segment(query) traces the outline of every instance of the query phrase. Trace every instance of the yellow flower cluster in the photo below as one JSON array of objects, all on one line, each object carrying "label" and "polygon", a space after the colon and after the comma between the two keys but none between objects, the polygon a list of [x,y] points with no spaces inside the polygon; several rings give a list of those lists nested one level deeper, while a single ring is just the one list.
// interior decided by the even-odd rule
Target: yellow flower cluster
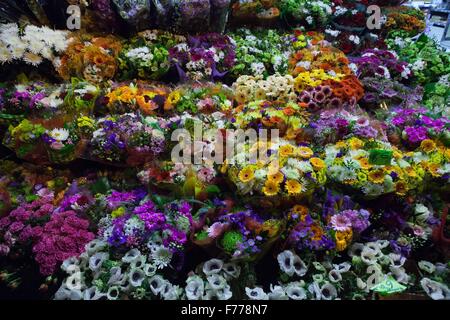
[{"label": "yellow flower cluster", "polygon": [[315,69],[312,71],[308,71],[302,72],[295,78],[295,82],[294,86],[296,92],[301,92],[305,90],[310,87],[315,87],[321,85],[324,81],[329,80],[340,81],[346,76],[342,74],[331,75],[327,73],[322,69]]}]

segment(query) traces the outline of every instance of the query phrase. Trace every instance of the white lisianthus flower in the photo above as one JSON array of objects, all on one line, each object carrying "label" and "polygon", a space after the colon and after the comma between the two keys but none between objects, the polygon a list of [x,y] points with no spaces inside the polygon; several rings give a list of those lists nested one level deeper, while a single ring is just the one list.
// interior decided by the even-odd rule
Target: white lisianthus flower
[{"label": "white lisianthus flower", "polygon": [[222,270],[224,263],[222,260],[218,259],[212,259],[210,260],[205,262],[202,269],[205,274],[205,275],[209,276],[210,275],[219,273]]},{"label": "white lisianthus flower", "polygon": [[434,264],[430,262],[423,260],[418,262],[418,267],[422,270],[430,274],[434,273],[436,270],[436,268]]},{"label": "white lisianthus flower", "polygon": [[301,286],[300,286],[298,282],[292,282],[294,283],[289,283],[286,287],[285,292],[286,290],[286,294],[290,299],[295,300],[303,300],[307,299],[307,294],[305,289]]},{"label": "white lisianthus flower", "polygon": [[259,287],[256,287],[252,289],[246,287],[245,290],[248,297],[252,300],[268,300],[269,298],[269,296],[265,293],[263,289]]}]

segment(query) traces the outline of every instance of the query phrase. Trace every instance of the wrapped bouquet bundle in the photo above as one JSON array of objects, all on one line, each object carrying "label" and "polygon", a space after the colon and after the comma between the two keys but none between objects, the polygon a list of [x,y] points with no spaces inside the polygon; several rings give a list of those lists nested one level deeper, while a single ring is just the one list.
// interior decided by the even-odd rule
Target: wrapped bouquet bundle
[{"label": "wrapped bouquet bundle", "polygon": [[82,17],[86,17],[86,21],[81,21],[81,27],[86,28],[88,32],[95,32],[100,30],[115,33],[121,30],[122,24],[120,20],[119,16],[114,9],[114,6],[112,2],[108,0],[92,0],[87,3],[86,14],[82,15]]},{"label": "wrapped bouquet bundle", "polygon": [[366,10],[367,2],[360,1],[346,0],[342,1],[338,0],[333,0],[333,5],[332,9],[333,13],[332,18],[332,25],[337,29],[341,31],[349,31],[356,34],[360,34],[365,30],[367,21],[366,16]]},{"label": "wrapped bouquet bundle", "polygon": [[280,16],[280,11],[278,7],[278,0],[239,0],[234,3],[232,7],[232,14],[235,24],[242,25],[250,24],[257,25],[262,25],[267,26],[276,24]]},{"label": "wrapped bouquet bundle", "polygon": [[209,33],[196,36],[190,36],[186,42],[178,44],[169,50],[171,62],[177,69],[179,76],[182,81],[191,80],[208,80],[219,79],[225,76],[232,69],[235,64],[235,46],[230,37],[216,33]]},{"label": "wrapped bouquet bundle", "polygon": [[42,139],[41,139],[46,130],[42,125],[33,123],[26,119],[20,122],[17,126],[10,126],[4,138],[3,143],[15,152],[18,158],[24,159],[32,163],[39,164],[44,164],[48,162],[48,158]]},{"label": "wrapped bouquet bundle", "polygon": [[370,118],[370,116],[361,110],[351,113],[341,108],[322,110],[317,116],[313,118],[309,124],[308,129],[311,130],[312,140],[318,142],[322,146],[332,143],[336,143],[341,140],[347,139],[353,136],[364,139],[372,139],[387,140],[387,136],[386,129],[382,122]]},{"label": "wrapped bouquet bundle", "polygon": [[181,85],[173,89],[166,101],[164,108],[166,112],[180,114],[187,112],[200,117],[212,117],[212,121],[221,121],[225,115],[231,112],[233,105],[234,90],[225,85],[208,82],[202,83],[198,82]]},{"label": "wrapped bouquet bundle", "polygon": [[0,62],[10,64],[12,63],[23,62],[30,66],[37,67],[46,60],[57,66],[58,62],[57,56],[65,51],[69,43],[69,32],[60,30],[54,30],[45,26],[41,27],[30,25],[23,28],[17,24],[13,23],[0,25]]},{"label": "wrapped bouquet bundle", "polygon": [[390,134],[389,136],[391,143],[398,145],[398,146],[411,151],[419,146],[422,142],[431,140],[438,141],[442,144],[449,146],[450,144],[450,131],[449,133],[450,122],[450,118],[431,112],[423,107],[418,107],[414,108],[396,108],[392,110],[389,119],[388,117]]},{"label": "wrapped bouquet bundle", "polygon": [[315,30],[324,28],[330,21],[332,14],[332,1],[326,0],[321,1],[293,0],[281,0],[279,6],[282,16],[290,23],[305,25],[308,30]]},{"label": "wrapped bouquet bundle", "polygon": [[424,172],[422,168],[410,165],[406,156],[395,147],[386,142],[372,139],[361,139],[354,137],[349,139],[340,141],[325,147],[325,162],[328,167],[327,175],[330,180],[343,186],[347,187],[354,192],[356,191],[366,198],[375,198],[384,194],[393,193],[401,197],[405,196],[415,190],[419,190],[423,185]]},{"label": "wrapped bouquet bundle", "polygon": [[301,49],[307,45],[307,36],[299,32],[292,34],[285,34],[273,29],[254,30],[244,29],[238,29],[230,35],[236,43],[236,64],[231,71],[231,75],[235,78],[244,75],[262,76],[266,77],[270,75],[278,73],[282,75],[287,74],[288,63],[288,59],[294,50]]},{"label": "wrapped bouquet bundle", "polygon": [[256,101],[241,105],[234,110],[233,119],[234,119],[233,124],[237,128],[245,130],[249,128],[257,129],[274,129],[279,130],[279,135],[289,140],[303,139],[303,128],[309,123],[309,114],[306,108],[306,104],[302,103],[289,102],[287,103],[277,101],[273,102],[265,100],[258,100]]},{"label": "wrapped bouquet bundle", "polygon": [[170,66],[169,53],[169,49],[178,43],[185,41],[185,38],[171,33],[158,30],[147,30],[140,33],[135,37],[128,41],[124,46],[118,57],[120,73],[120,78],[126,80],[136,78],[142,79],[157,80],[164,76],[169,70]]},{"label": "wrapped bouquet bundle", "polygon": [[349,66],[350,62],[344,53],[338,49],[323,41],[318,42],[320,43],[313,44],[294,53],[289,60],[289,73],[295,77],[299,75],[302,72],[314,72],[317,70],[322,70],[332,77],[339,77],[353,74],[353,72]]},{"label": "wrapped bouquet bundle", "polygon": [[79,148],[85,145],[79,144],[80,139],[76,132],[75,128],[73,124],[67,124],[62,128],[55,128],[51,130],[47,130],[42,136],[50,161],[57,164],[65,163],[69,163],[77,158],[85,151]]},{"label": "wrapped bouquet bundle", "polygon": [[[324,161],[315,155],[313,150],[304,144],[299,146],[292,144],[286,140],[281,139],[263,144],[261,142],[253,144],[247,142],[237,155],[225,163],[222,169],[226,174],[239,193],[254,205],[271,207],[284,206],[296,200],[310,196],[315,190],[326,182],[326,171],[327,166]],[[256,153],[268,155],[256,162]]]},{"label": "wrapped bouquet bundle", "polygon": [[87,81],[82,80],[77,78],[72,78],[71,83],[65,84],[63,87],[61,96],[64,98],[64,105],[63,109],[70,115],[77,117],[81,115],[89,116],[94,113],[95,106],[97,99],[101,94],[100,88],[96,85]]},{"label": "wrapped bouquet bundle", "polygon": [[387,33],[394,31],[402,31],[407,32],[408,36],[413,37],[420,33],[424,31],[426,26],[425,21],[425,15],[422,10],[411,7],[403,6],[396,7],[385,8],[386,21],[383,27],[383,31]]},{"label": "wrapped bouquet bundle", "polygon": [[121,18],[127,22],[131,26],[137,31],[144,30],[149,28],[151,24],[151,0],[113,0],[114,5]]},{"label": "wrapped bouquet bundle", "polygon": [[279,239],[281,234],[284,230],[284,220],[271,218],[265,219],[261,218],[260,215],[252,210],[244,210],[242,211],[219,215],[214,219],[209,220],[209,223],[204,225],[202,230],[195,234],[195,241],[214,242],[217,249],[227,255],[231,261],[238,262],[256,262],[266,254]]},{"label": "wrapped bouquet bundle", "polygon": [[153,84],[139,81],[135,83],[118,83],[112,86],[105,95],[106,108],[113,114],[120,114],[138,110],[145,115],[153,115],[157,113],[162,113],[167,100],[169,97],[169,88],[160,84]]},{"label": "wrapped bouquet bundle", "polygon": [[122,47],[120,40],[113,36],[101,37],[97,37],[87,34],[75,35],[70,39],[70,44],[58,61],[56,69],[58,73],[63,79],[67,81],[74,77],[78,77],[93,83],[98,84],[111,79],[115,76],[118,68],[118,64],[117,57]]},{"label": "wrapped bouquet bundle", "polygon": [[294,78],[289,75],[284,76],[276,75],[269,76],[266,80],[263,80],[261,76],[244,76],[239,77],[233,85],[235,93],[235,99],[238,104],[245,104],[253,101],[266,100],[277,102],[294,102],[298,99],[294,89]]}]

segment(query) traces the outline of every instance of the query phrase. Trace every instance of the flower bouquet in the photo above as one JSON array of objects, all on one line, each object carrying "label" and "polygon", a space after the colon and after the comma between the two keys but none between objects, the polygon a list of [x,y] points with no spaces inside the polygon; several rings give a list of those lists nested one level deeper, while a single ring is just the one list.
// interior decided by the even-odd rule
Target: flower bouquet
[{"label": "flower bouquet", "polygon": [[118,57],[119,65],[121,76],[124,80],[136,78],[143,79],[158,80],[168,72],[170,67],[169,54],[168,49],[176,44],[180,40],[178,36],[175,36],[167,32],[155,30],[148,30],[140,33],[137,37],[132,38],[123,48]]},{"label": "flower bouquet", "polygon": [[188,83],[190,84],[177,86],[169,95],[166,101],[164,108],[166,112],[175,112],[179,114],[186,112],[202,117],[212,116],[213,117],[218,116],[222,113],[227,113],[231,111],[233,104],[233,98],[234,94],[233,90],[225,85],[210,83]]},{"label": "flower bouquet", "polygon": [[67,49],[55,63],[58,74],[67,81],[74,77],[80,78],[92,83],[98,84],[113,78],[115,76],[118,66],[117,61],[117,57],[122,47],[120,42],[115,36],[99,37],[94,37],[90,35],[73,36],[70,40],[70,44]]},{"label": "flower bouquet", "polygon": [[196,33],[207,30],[212,22],[210,19],[211,18],[210,13],[212,11],[211,4],[211,0],[198,0],[182,1],[176,0],[174,6],[175,4],[175,10],[179,20],[177,23],[179,29],[189,33]]},{"label": "flower bouquet", "polygon": [[103,162],[112,163],[117,165],[123,163],[126,157],[126,142],[122,139],[121,134],[124,130],[120,130],[119,124],[116,118],[112,117],[104,117],[97,120],[96,126],[98,129],[93,132],[89,147],[89,156],[98,161]]},{"label": "flower bouquet", "polygon": [[5,136],[3,143],[16,152],[17,157],[21,158],[33,163],[46,163],[48,159],[44,146],[41,139],[42,135],[47,131],[42,125],[33,123],[26,119],[23,119],[17,126],[8,128],[8,131]]},{"label": "flower bouquet", "polygon": [[424,92],[423,103],[427,108],[435,113],[440,113],[444,116],[449,117],[450,113],[448,107],[450,103],[450,86],[449,75],[443,76],[439,79],[439,82],[426,84],[424,88]]},{"label": "flower bouquet", "polygon": [[[375,77],[364,77],[361,81],[364,86],[365,92],[363,97],[360,102],[360,105],[366,109],[374,111],[380,115],[382,111],[384,116],[388,116],[390,108],[404,108],[409,109],[420,105],[423,97],[423,88],[419,86],[413,88],[406,86],[395,80],[387,78],[382,78],[377,76]],[[384,110],[383,106],[388,106]]]},{"label": "flower bouquet", "polygon": [[119,83],[112,86],[108,91],[109,91],[105,96],[106,106],[110,113],[115,114],[120,114],[132,111],[139,110],[146,115],[153,115],[158,112],[163,112],[169,93],[166,87],[158,85],[152,85],[142,82],[138,82],[136,83]]},{"label": "flower bouquet", "polygon": [[136,30],[143,30],[147,29],[150,25],[151,17],[151,0],[113,0],[113,3],[120,17]]},{"label": "flower bouquet", "polygon": [[349,66],[349,60],[343,52],[327,43],[321,42],[321,44],[316,44],[300,50],[291,55],[289,62],[289,73],[295,77],[296,77],[303,72],[316,72],[322,70],[326,72],[329,76],[333,77],[345,75],[349,75],[353,73]]},{"label": "flower bouquet", "polygon": [[[261,141],[254,144],[246,143],[240,152],[224,164],[222,171],[226,173],[230,181],[241,195],[248,199],[251,203],[258,202],[254,205],[268,205],[273,207],[281,199],[285,206],[293,199],[297,200],[311,195],[315,189],[326,183],[326,166],[324,161],[314,155],[314,151],[310,148],[304,145],[296,146],[281,138],[279,141],[275,141],[268,142],[264,145]],[[257,160],[257,154],[264,155],[264,159]],[[263,196],[262,198],[254,196]]]},{"label": "flower bouquet", "polygon": [[280,16],[280,11],[278,7],[278,0],[240,0],[235,2],[232,6],[232,15],[234,19],[234,24],[247,24],[249,23],[259,25],[271,25],[275,24],[278,20]]},{"label": "flower bouquet", "polygon": [[363,79],[366,77],[377,77],[396,80],[403,83],[407,83],[409,79],[413,76],[413,73],[407,62],[400,60],[394,52],[386,50],[372,49],[368,49],[362,53],[362,56],[357,58],[352,59],[352,63],[356,64],[357,68],[356,74],[358,78]]},{"label": "flower bouquet", "polygon": [[425,20],[425,15],[422,10],[407,6],[399,6],[397,7],[390,7],[385,9],[387,18],[383,30],[384,32],[388,33],[393,30],[401,30],[407,32],[408,36],[413,37],[421,33],[425,30],[426,25]]},{"label": "flower bouquet", "polygon": [[100,30],[112,33],[121,29],[121,23],[118,15],[115,11],[113,5],[111,1],[105,0],[91,0],[90,3],[87,3],[86,21],[82,21],[82,26],[85,27],[87,26],[88,31],[92,31],[92,32]]},{"label": "flower bouquet", "polygon": [[196,239],[210,239],[216,242],[216,246],[223,252],[230,257],[230,261],[235,261],[256,262],[266,254],[279,238],[284,228],[284,224],[282,220],[272,219],[263,219],[252,210],[243,210],[245,211],[234,212],[220,215],[215,219],[210,221],[208,226],[204,226],[204,230],[196,234]]},{"label": "flower bouquet", "polygon": [[242,75],[233,83],[233,87],[235,94],[235,100],[240,104],[245,104],[250,102],[263,100],[274,101],[282,103],[294,102],[298,99],[294,89],[294,78],[290,75],[283,76],[279,75],[274,75],[270,76],[265,80],[260,76],[248,76]]},{"label": "flower bouquet", "polygon": [[126,114],[117,119],[121,127],[126,128],[126,129],[122,134],[123,139],[126,143],[127,157],[126,161],[129,166],[136,166],[141,165],[158,158],[162,155],[166,148],[166,134],[165,130],[161,128],[160,121],[163,126],[165,121],[161,121],[157,118],[153,117],[148,117],[144,118],[139,115],[133,114]]},{"label": "flower bouquet", "polygon": [[272,29],[262,30],[237,29],[231,36],[236,44],[236,63],[231,72],[232,77],[238,77],[241,75],[250,75],[257,76],[261,75],[266,77],[272,74],[278,73],[282,75],[286,74],[288,65],[288,58],[293,50],[302,48],[306,46],[306,37],[302,33],[297,36],[293,35],[282,34]]},{"label": "flower bouquet", "polygon": [[62,95],[64,100],[64,109],[68,111],[69,114],[76,116],[84,115],[87,116],[91,115],[93,113],[96,101],[99,96],[101,92],[98,86],[89,82],[81,80],[82,79],[72,78],[71,83],[64,86]]},{"label": "flower bouquet", "polygon": [[245,129],[252,128],[256,130],[263,129],[278,129],[280,137],[283,137],[289,140],[295,140],[296,138],[301,136],[302,128],[306,126],[308,122],[309,113],[305,110],[306,104],[299,104],[292,102],[285,103],[277,101],[273,102],[265,100],[260,100],[241,105],[235,109],[232,121],[234,126],[240,129]]},{"label": "flower bouquet", "polygon": [[333,0],[334,4],[332,8],[333,13],[332,18],[332,25],[337,29],[341,31],[347,31],[351,32],[355,34],[361,34],[365,30],[366,26],[366,5],[362,2],[349,0],[341,1]]},{"label": "flower bouquet", "polygon": [[56,56],[64,52],[68,45],[68,31],[63,31],[53,30],[45,26],[41,27],[30,25],[23,28],[14,23],[8,24],[0,24],[0,61],[2,64],[7,63],[12,63],[18,61],[22,61],[29,65],[36,67],[40,65],[45,60],[52,62],[56,62]]},{"label": "flower bouquet", "polygon": [[439,48],[435,40],[423,34],[416,40],[396,38],[391,40],[387,40],[388,46],[392,49],[396,51],[400,59],[406,61],[411,65],[411,69],[414,75],[414,80],[420,84],[438,82],[440,77],[445,76],[450,73],[450,55]]},{"label": "flower bouquet", "polygon": [[348,187],[350,192],[360,192],[364,198],[375,198],[388,193],[394,193],[400,196],[405,196],[409,192],[422,186],[423,176],[424,171],[416,166],[412,166],[406,161],[405,157],[406,156],[386,142],[372,139],[366,140],[362,140],[353,136],[351,139],[340,141],[333,145],[329,145],[325,147],[325,162],[328,168],[327,175],[329,180],[338,184],[342,187]]},{"label": "flower bouquet", "polygon": [[74,129],[72,125],[67,125],[63,128],[55,128],[46,132],[42,137],[46,147],[50,161],[54,163],[67,163],[72,161],[76,159],[83,151],[76,147],[78,146],[79,138]]},{"label": "flower bouquet", "polygon": [[396,109],[392,111],[391,116],[389,120],[390,128],[393,131],[391,135],[391,142],[394,143],[404,142],[403,146],[411,150],[416,148],[425,140],[433,139],[434,140],[438,140],[447,145],[450,143],[449,136],[450,118],[433,113],[422,107],[423,108]]},{"label": "flower bouquet", "polygon": [[341,50],[346,54],[354,54],[359,53],[360,48],[364,45],[365,37],[363,37],[359,34],[356,34],[350,31],[341,30],[325,29],[325,33],[327,41],[331,42],[334,46]]},{"label": "flower bouquet", "polygon": [[387,136],[385,128],[379,121],[371,119],[368,115],[361,112],[351,114],[351,113],[341,109],[331,109],[327,110],[321,111],[318,117],[308,124],[312,131],[312,139],[318,144],[324,146],[331,143],[335,143],[341,140],[349,138],[353,136],[365,139],[374,139],[387,140]]},{"label": "flower bouquet", "polygon": [[212,79],[222,78],[232,69],[235,64],[235,47],[231,40],[228,36],[215,33],[209,33],[201,35],[189,37],[187,42],[176,45],[169,50],[171,62],[177,69],[180,79],[184,81],[189,79],[193,80]]},{"label": "flower bouquet", "polygon": [[323,28],[329,23],[332,13],[331,1],[327,0],[318,1],[296,0],[280,0],[279,6],[282,16],[286,18],[288,22],[304,25],[307,30],[315,30]]}]

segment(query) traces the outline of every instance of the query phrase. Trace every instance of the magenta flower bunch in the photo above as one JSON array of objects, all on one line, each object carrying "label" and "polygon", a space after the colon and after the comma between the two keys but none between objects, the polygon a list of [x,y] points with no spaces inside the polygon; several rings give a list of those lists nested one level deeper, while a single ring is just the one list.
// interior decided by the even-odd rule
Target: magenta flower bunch
[{"label": "magenta flower bunch", "polygon": [[55,208],[52,202],[53,200],[53,195],[49,194],[30,203],[23,203],[16,209],[11,211],[9,215],[0,219],[0,254],[5,256],[13,252],[22,251],[26,249],[30,243],[33,244],[43,235],[43,227],[49,219]]},{"label": "magenta flower bunch", "polygon": [[50,221],[42,228],[42,235],[34,246],[33,251],[36,261],[39,265],[40,271],[42,275],[49,275],[53,274],[61,263],[65,260],[72,257],[78,257],[84,250],[86,244],[95,238],[95,234],[89,231],[89,220],[78,217],[76,211],[66,211],[59,213],[52,214]]}]

